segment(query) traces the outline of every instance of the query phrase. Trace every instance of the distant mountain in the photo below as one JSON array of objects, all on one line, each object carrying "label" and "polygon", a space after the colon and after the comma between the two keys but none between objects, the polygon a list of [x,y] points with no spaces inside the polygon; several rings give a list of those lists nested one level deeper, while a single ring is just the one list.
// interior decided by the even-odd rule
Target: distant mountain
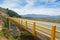
[{"label": "distant mountain", "polygon": [[28,14],[26,15],[22,15],[22,17],[28,17],[39,18],[49,18],[50,19],[51,18],[60,19],[60,15],[56,16],[52,16],[46,15],[40,15],[32,14]]}]

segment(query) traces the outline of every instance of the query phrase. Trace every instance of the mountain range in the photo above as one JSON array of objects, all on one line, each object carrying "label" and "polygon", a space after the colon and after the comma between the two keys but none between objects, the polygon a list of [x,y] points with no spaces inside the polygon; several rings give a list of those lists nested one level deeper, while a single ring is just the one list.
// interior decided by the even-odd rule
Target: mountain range
[{"label": "mountain range", "polygon": [[27,17],[38,18],[50,18],[48,19],[52,18],[56,19],[60,19],[60,15],[55,16],[43,15],[32,14],[28,14],[26,15],[22,15],[22,17]]}]

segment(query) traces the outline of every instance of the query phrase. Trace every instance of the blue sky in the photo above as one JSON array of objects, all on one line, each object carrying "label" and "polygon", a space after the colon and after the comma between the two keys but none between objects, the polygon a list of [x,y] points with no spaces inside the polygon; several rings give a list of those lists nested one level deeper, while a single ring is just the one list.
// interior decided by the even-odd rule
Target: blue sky
[{"label": "blue sky", "polygon": [[3,0],[0,0],[0,4],[4,3],[3,2]]},{"label": "blue sky", "polygon": [[52,15],[60,15],[60,0],[0,0],[0,7],[7,8],[8,8],[15,11],[19,14],[21,15],[32,14],[39,14],[50,15],[54,16]]}]

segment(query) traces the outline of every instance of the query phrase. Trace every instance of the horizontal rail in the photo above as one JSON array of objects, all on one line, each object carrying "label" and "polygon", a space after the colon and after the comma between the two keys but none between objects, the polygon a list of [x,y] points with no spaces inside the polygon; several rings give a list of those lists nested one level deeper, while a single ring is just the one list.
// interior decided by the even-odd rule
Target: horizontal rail
[{"label": "horizontal rail", "polygon": [[[26,26],[24,27],[26,30],[28,30],[28,28],[32,28],[32,34],[35,36],[36,36],[36,30],[37,30],[51,36],[52,37],[51,40],[54,40],[54,38],[59,38],[60,39],[60,36],[58,36],[56,35],[56,36],[54,36],[55,32],[57,33],[60,33],[60,31],[59,30],[54,31],[52,28],[53,26],[48,24],[44,24],[42,26],[40,26],[41,23],[39,22],[39,23],[38,22],[31,22],[25,19],[22,19],[21,18],[19,19],[19,18],[12,18],[12,17],[9,17],[8,19],[18,24],[18,25],[23,25]],[[56,26],[56,28],[60,28],[60,26]],[[48,28],[46,26],[51,26],[50,28]],[[44,30],[40,30],[41,28],[44,28]],[[45,31],[48,31],[49,30],[50,31],[49,33]],[[52,31],[53,35],[50,33]],[[39,26],[35,24],[39,24]],[[31,26],[29,26],[30,24]],[[26,28],[25,27],[26,27]],[[60,34],[59,34],[60,35]],[[52,36],[53,36],[53,37]]]}]

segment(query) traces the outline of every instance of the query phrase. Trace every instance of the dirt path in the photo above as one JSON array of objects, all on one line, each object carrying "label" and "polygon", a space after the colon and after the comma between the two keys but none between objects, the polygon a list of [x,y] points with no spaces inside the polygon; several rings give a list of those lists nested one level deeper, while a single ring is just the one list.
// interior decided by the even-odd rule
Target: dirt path
[{"label": "dirt path", "polygon": [[0,36],[0,40],[7,40],[7,38],[3,37]]},{"label": "dirt path", "polygon": [[0,32],[2,30],[2,26],[0,26]]},{"label": "dirt path", "polygon": [[0,32],[2,30],[2,26],[3,24],[2,20],[0,20]]}]

